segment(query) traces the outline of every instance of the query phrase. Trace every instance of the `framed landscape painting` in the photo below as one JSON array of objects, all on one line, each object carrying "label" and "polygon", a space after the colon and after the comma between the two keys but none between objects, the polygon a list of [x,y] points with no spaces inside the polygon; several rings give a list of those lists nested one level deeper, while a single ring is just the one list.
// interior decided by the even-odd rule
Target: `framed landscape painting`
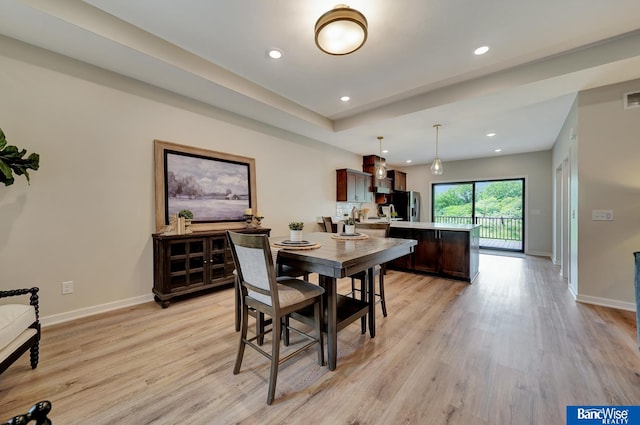
[{"label": "framed landscape painting", "polygon": [[244,211],[248,208],[257,209],[257,203],[255,177],[255,159],[156,140],[154,144],[155,168],[156,217],[156,231],[162,230],[168,223],[171,215],[185,209],[190,210],[194,215],[191,228],[195,231],[241,228],[245,225]]}]

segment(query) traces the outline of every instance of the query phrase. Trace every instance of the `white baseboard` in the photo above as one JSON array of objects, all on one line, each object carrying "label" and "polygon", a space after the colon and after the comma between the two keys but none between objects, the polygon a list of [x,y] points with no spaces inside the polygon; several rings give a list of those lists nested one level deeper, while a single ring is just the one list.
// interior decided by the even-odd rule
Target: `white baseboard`
[{"label": "white baseboard", "polygon": [[144,303],[155,300],[152,293],[145,295],[103,304],[53,315],[40,318],[41,325],[44,327],[62,323],[73,320],[126,307]]},{"label": "white baseboard", "polygon": [[552,254],[548,252],[534,251],[528,250],[530,251],[526,251],[525,254],[533,256],[543,257],[547,257],[551,259],[552,255]]},{"label": "white baseboard", "polygon": [[636,307],[635,303],[632,303],[609,299],[596,297],[581,295],[578,294],[576,298],[578,302],[596,305],[629,311],[636,311]]}]

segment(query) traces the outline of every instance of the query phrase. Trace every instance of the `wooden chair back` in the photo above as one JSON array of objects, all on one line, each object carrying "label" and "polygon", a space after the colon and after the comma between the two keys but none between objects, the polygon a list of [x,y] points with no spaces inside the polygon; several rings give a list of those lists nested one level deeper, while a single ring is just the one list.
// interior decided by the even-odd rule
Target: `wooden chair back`
[{"label": "wooden chair back", "polygon": [[384,238],[389,237],[390,227],[390,223],[386,222],[381,222],[379,223],[356,223],[356,232],[366,234],[372,237],[377,237]]},{"label": "wooden chair back", "polygon": [[323,216],[323,222],[325,230],[325,232],[332,233],[333,233],[333,225],[332,218]]},{"label": "wooden chair back", "polygon": [[228,239],[237,273],[239,286],[242,293],[242,299],[246,299],[247,296],[259,302],[272,307],[276,312],[279,308],[278,295],[278,289],[274,264],[274,259],[271,251],[268,237],[263,234],[244,234],[227,231]]}]

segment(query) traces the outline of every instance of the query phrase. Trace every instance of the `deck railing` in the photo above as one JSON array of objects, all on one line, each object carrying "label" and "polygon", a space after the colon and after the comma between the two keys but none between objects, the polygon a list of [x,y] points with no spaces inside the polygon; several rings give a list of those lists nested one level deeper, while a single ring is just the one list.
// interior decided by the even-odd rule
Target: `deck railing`
[{"label": "deck railing", "polygon": [[[522,227],[523,222],[522,218],[488,217],[475,217],[475,224],[483,225],[480,229],[480,238],[522,241]],[[437,223],[464,224],[472,224],[472,217],[448,216],[436,216],[434,221]]]}]

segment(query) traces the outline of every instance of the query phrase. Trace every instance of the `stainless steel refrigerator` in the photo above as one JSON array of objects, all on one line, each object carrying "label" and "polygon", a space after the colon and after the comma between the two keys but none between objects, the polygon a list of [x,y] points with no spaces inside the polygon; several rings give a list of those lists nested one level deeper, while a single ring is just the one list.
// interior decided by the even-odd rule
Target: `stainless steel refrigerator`
[{"label": "stainless steel refrigerator", "polygon": [[420,192],[409,191],[407,192],[394,192],[392,197],[394,206],[399,218],[406,221],[420,221]]}]

